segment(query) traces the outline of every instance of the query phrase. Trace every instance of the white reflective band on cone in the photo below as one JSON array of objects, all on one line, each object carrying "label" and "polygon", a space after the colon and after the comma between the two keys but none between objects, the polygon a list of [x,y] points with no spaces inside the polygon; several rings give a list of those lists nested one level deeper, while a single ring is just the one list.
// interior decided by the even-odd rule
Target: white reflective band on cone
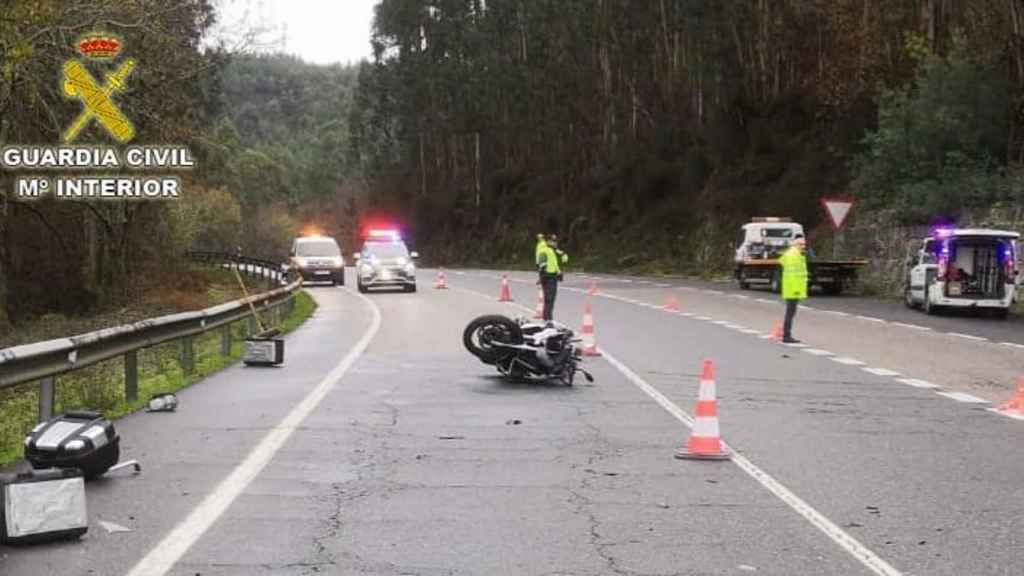
[{"label": "white reflective band on cone", "polygon": [[700,383],[698,401],[716,401],[716,385],[714,380],[702,380]]},{"label": "white reflective band on cone", "polygon": [[709,417],[696,417],[693,432],[693,436],[697,437],[712,438],[716,438],[720,436],[719,427],[719,423],[717,418]]}]

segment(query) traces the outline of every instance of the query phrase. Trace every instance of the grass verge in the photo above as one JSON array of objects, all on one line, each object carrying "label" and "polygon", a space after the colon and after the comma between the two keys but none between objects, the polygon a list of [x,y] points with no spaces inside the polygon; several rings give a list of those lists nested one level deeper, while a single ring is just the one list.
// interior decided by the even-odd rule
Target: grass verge
[{"label": "grass verge", "polygon": [[[124,396],[124,357],[110,360],[58,377],[54,413],[77,409],[101,410],[108,418],[117,418],[141,409],[155,393],[179,391],[241,359],[247,322],[241,321],[231,325],[231,352],[227,357],[221,354],[221,330],[215,330],[193,338],[193,373],[185,374],[179,362],[181,347],[180,342],[171,342],[138,351],[139,387],[138,401],[128,402]],[[0,391],[0,467],[22,457],[22,443],[25,435],[36,423],[38,402],[37,383],[27,383],[22,385]],[[296,295],[294,308],[280,326],[284,333],[293,331],[308,319],[316,309],[316,303],[304,290]]]}]

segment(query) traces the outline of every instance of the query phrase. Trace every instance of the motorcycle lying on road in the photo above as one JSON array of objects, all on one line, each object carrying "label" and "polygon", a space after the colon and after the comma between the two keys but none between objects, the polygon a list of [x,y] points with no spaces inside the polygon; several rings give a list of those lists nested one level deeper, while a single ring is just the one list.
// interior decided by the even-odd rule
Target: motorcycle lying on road
[{"label": "motorcycle lying on road", "polygon": [[494,365],[500,374],[512,380],[540,382],[545,381],[558,381],[572,387],[577,372],[582,372],[588,382],[593,382],[593,376],[579,365],[582,359],[581,350],[576,346],[580,341],[568,327],[557,323],[534,322],[522,318],[512,319],[499,315],[485,315],[471,321],[464,330],[463,339],[465,347],[485,364]]}]

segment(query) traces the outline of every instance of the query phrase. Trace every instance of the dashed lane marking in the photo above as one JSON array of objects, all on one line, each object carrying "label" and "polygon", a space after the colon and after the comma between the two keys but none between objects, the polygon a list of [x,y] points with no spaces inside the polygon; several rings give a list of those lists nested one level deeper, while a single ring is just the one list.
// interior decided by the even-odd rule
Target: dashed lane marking
[{"label": "dashed lane marking", "polygon": [[1008,347],[1011,347],[1020,349],[1024,349],[1024,345],[1016,343],[1010,342],[1001,342],[1000,345]]},{"label": "dashed lane marking", "polygon": [[988,341],[987,338],[956,332],[947,332],[948,335],[956,337],[970,340],[975,341]]},{"label": "dashed lane marking", "polygon": [[861,315],[856,315],[855,317],[862,320],[879,323],[886,323],[886,320],[874,317]]},{"label": "dashed lane marking", "polygon": [[964,403],[990,403],[988,401],[966,393],[958,392],[938,392],[939,395]]},{"label": "dashed lane marking", "polygon": [[830,351],[822,349],[812,348],[804,348],[803,352],[813,355],[818,356],[832,356],[835,354]]},{"label": "dashed lane marking", "polygon": [[924,326],[919,325],[900,322],[890,322],[894,326],[898,326],[906,328],[911,329],[922,331],[932,331],[932,328]]},{"label": "dashed lane marking", "polygon": [[[877,555],[782,484],[729,445],[723,442],[726,448],[732,455],[731,461],[747,474],[829,538],[839,547],[850,554],[877,576],[902,576],[902,573]],[[678,420],[692,430],[695,420],[655,388],[605,350],[601,349],[603,358],[631,382]]]},{"label": "dashed lane marking", "polygon": [[831,357],[829,359],[837,363],[852,366],[863,366],[865,363],[859,360],[847,357]]},{"label": "dashed lane marking", "polygon": [[938,385],[924,380],[907,378],[901,378],[896,380],[896,381],[913,387],[927,389],[937,389],[941,387]]},{"label": "dashed lane marking", "polygon": [[891,370],[883,368],[872,368],[866,367],[861,369],[864,371],[878,376],[890,377],[895,376],[900,376],[901,373]]},{"label": "dashed lane marking", "polygon": [[362,337],[340,362],[324,378],[318,385],[275,426],[271,429],[236,468],[196,507],[136,564],[127,576],[163,576],[172,570],[175,565],[223,514],[261,472],[302,423],[341,380],[366,349],[377,333],[381,324],[381,313],[372,300],[360,294],[354,294],[368,306],[372,314],[372,321]]}]

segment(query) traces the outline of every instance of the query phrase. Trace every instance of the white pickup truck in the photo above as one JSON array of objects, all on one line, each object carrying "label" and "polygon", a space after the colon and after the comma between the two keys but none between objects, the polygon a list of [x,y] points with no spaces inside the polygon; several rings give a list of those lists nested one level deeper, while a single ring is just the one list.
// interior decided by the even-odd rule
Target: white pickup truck
[{"label": "white pickup truck", "polygon": [[1005,318],[1015,300],[1018,282],[1017,247],[1020,233],[988,229],[962,229],[944,228],[936,230],[922,241],[918,241],[908,257],[905,287],[905,304],[911,308],[923,308],[926,313],[933,314],[945,308],[966,308],[989,311],[998,317]]}]

